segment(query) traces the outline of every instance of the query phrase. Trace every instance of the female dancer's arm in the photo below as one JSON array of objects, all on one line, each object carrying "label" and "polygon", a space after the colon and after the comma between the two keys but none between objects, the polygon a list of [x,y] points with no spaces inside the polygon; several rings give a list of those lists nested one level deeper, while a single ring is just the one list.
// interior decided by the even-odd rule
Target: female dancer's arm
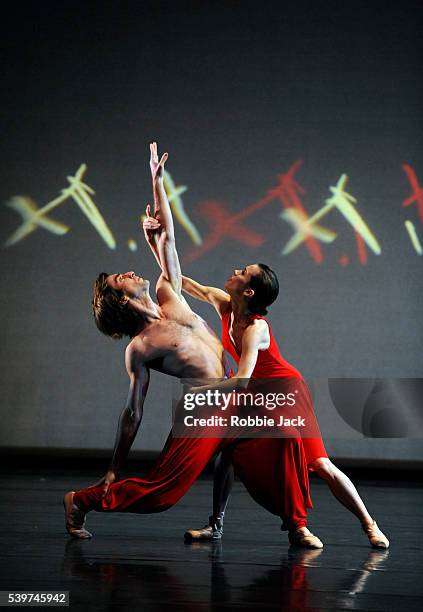
[{"label": "female dancer's arm", "polygon": [[[243,332],[242,343],[242,349],[237,372],[230,378],[213,385],[192,386],[189,391],[191,393],[203,393],[209,390],[217,390],[223,393],[229,393],[234,390],[246,388],[256,365],[259,350],[268,346],[269,338],[268,326],[264,320],[256,320]],[[184,382],[189,383],[189,378]]]},{"label": "female dancer's arm", "polygon": [[[218,288],[203,285],[192,279],[182,275],[182,290],[189,295],[201,301],[207,302],[216,309],[220,317],[227,308],[230,302],[230,297],[228,293]],[[146,217],[143,222],[143,229],[145,238],[160,268],[162,268],[162,265],[159,250],[159,242],[161,233],[163,229],[161,224],[156,217],[151,215],[151,208],[149,203],[146,208]]]},{"label": "female dancer's arm", "polygon": [[182,290],[189,295],[201,301],[205,301],[214,307],[218,313],[220,317],[227,308],[231,300],[229,294],[219,288],[203,285],[196,281],[183,275],[182,276]]}]

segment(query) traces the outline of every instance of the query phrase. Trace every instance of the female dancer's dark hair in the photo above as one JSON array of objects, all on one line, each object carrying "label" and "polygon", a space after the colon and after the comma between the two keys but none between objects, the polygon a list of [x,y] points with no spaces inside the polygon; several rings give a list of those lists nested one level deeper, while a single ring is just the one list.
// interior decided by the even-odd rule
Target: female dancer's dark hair
[{"label": "female dancer's dark hair", "polygon": [[261,263],[257,263],[260,269],[260,273],[252,276],[249,284],[250,288],[254,290],[254,294],[248,303],[248,307],[251,313],[263,316],[267,314],[267,307],[275,301],[279,293],[279,283],[275,273],[268,265]]}]

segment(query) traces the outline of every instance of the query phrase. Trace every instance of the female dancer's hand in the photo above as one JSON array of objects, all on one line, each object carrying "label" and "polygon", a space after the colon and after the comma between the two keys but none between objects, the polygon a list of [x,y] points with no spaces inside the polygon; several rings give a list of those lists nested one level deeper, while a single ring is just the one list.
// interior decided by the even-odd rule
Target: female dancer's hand
[{"label": "female dancer's hand", "polygon": [[151,216],[151,209],[149,203],[146,208],[146,217],[143,222],[143,229],[146,241],[150,244],[155,244],[156,240],[162,229],[161,225],[159,221],[155,216]]}]

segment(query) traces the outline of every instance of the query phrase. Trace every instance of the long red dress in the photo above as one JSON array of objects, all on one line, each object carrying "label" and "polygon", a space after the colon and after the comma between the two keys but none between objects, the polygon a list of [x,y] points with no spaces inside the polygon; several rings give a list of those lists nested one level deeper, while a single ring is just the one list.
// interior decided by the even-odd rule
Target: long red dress
[{"label": "long red dress", "polygon": [[[306,405],[304,409],[307,414],[307,418],[313,421],[313,425],[309,427],[319,433],[319,437],[303,437],[302,439],[307,465],[311,464],[315,459],[328,456],[318,428],[314,413],[312,399],[308,387],[303,379],[301,374],[298,370],[282,357],[268,321],[263,316],[257,315],[252,315],[251,319],[261,319],[265,320],[269,328],[270,340],[270,346],[265,350],[259,350],[257,361],[251,378],[256,379],[263,379],[276,378],[281,379],[285,378],[290,381],[295,381],[295,385],[301,384],[302,397],[306,400]],[[231,314],[233,310],[229,309],[222,315],[222,343],[226,351],[239,363],[240,356],[229,334]]]},{"label": "long red dress", "polygon": [[224,449],[227,445],[231,445],[233,466],[235,470],[249,493],[256,501],[270,512],[282,518],[284,529],[293,529],[307,525],[307,508],[313,507],[310,499],[306,457],[300,435],[294,430],[288,434],[292,437],[278,438],[231,439],[200,436],[208,431],[198,427],[198,437],[193,437],[193,428],[189,427],[189,437],[174,437],[171,430],[165,445],[152,469],[145,478],[129,478],[118,481],[110,485],[107,495],[103,499],[101,486],[84,488],[74,494],[74,503],[83,511],[151,513],[164,511],[174,505],[188,490],[214,455]]}]

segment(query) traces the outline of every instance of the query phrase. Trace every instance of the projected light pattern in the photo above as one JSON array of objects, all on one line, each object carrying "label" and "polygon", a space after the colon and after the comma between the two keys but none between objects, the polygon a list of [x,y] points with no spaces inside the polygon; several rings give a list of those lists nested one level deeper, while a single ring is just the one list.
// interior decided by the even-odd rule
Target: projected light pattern
[{"label": "projected light pattern", "polygon": [[423,187],[419,183],[418,179],[414,170],[411,166],[404,163],[402,167],[409,181],[411,187],[413,191],[411,195],[403,201],[403,206],[405,207],[409,206],[414,203],[416,203],[420,220],[423,223]]},{"label": "projected light pattern", "polygon": [[301,238],[301,241],[294,244],[295,236],[291,240],[285,247],[282,252],[283,256],[292,252],[302,242],[309,236],[313,236],[322,242],[331,243],[337,236],[336,232],[335,232],[317,224],[317,219],[313,221],[308,218],[307,214],[293,208],[289,208],[280,214],[281,218],[291,224]]},{"label": "projected light pattern", "polygon": [[[205,220],[210,228],[201,248],[192,248],[183,259],[184,263],[190,263],[198,259],[214,248],[219,247],[226,237],[251,247],[258,247],[265,243],[265,237],[242,224],[242,222],[277,199],[281,202],[285,210],[279,216],[297,231],[281,252],[284,255],[292,254],[303,242],[315,263],[320,264],[323,260],[323,254],[320,243],[331,244],[337,236],[336,232],[317,223],[323,217],[335,208],[341,213],[354,230],[359,262],[365,266],[367,262],[366,244],[376,256],[382,253],[381,245],[364,219],[355,208],[356,199],[345,191],[348,176],[343,173],[336,185],[329,188],[333,195],[325,201],[325,205],[310,218],[301,199],[305,193],[304,187],[296,180],[295,175],[302,164],[302,160],[297,160],[286,173],[278,175],[279,184],[267,191],[265,196],[235,214],[228,209],[225,202],[207,201],[198,206],[197,211]],[[415,172],[411,166],[404,163],[403,167],[414,193],[403,202],[404,207],[416,202],[420,218],[423,222],[423,189],[419,184]],[[415,252],[421,256],[421,245],[413,223],[407,219],[405,226]],[[347,266],[350,258],[344,254],[339,259],[340,266]]]},{"label": "projected light pattern", "polygon": [[[381,253],[381,248],[375,236],[354,206],[356,199],[345,191],[348,176],[343,173],[336,186],[329,188],[333,195],[326,202],[325,206],[310,218],[301,198],[305,193],[304,187],[296,180],[295,175],[302,164],[302,160],[296,160],[286,173],[278,175],[279,184],[269,190],[264,197],[234,215],[227,210],[224,202],[208,201],[199,205],[198,211],[205,219],[209,226],[209,232],[200,249],[192,249],[183,259],[184,263],[192,262],[220,244],[224,238],[228,237],[250,247],[259,247],[266,241],[263,236],[241,224],[242,221],[274,201],[278,199],[286,210],[280,215],[282,219],[293,226],[296,232],[282,251],[283,255],[289,255],[304,242],[315,263],[320,264],[323,260],[323,255],[319,242],[330,243],[337,237],[337,233],[316,223],[334,208],[338,209],[355,231],[359,259],[361,264],[367,264],[367,255],[365,249],[365,242],[377,256]],[[341,265],[347,265],[348,259],[345,255],[341,261]]]},{"label": "projected light pattern", "polygon": [[81,181],[88,167],[83,163],[74,176],[67,177],[70,186],[61,190],[61,195],[41,208],[37,208],[36,204],[32,199],[25,196],[16,196],[5,203],[22,216],[23,223],[9,238],[3,246],[10,246],[22,240],[39,227],[58,235],[66,234],[70,228],[61,222],[47,217],[47,213],[62,204],[68,199],[72,199],[86,216],[109,247],[115,250],[116,244],[113,235],[91,197],[95,192],[91,187]]},{"label": "projected light pattern", "polygon": [[417,235],[416,230],[414,225],[411,221],[407,220],[405,222],[405,226],[410,238],[412,244],[417,254],[421,255],[423,254],[423,250],[421,244]]},{"label": "projected light pattern", "polygon": [[[116,249],[116,241],[100,212],[90,196],[96,192],[89,186],[81,181],[88,167],[83,163],[74,176],[67,176],[70,187],[63,189],[59,197],[49,202],[40,210],[33,199],[27,196],[14,196],[4,204],[21,214],[23,221],[22,225],[4,242],[4,247],[12,246],[25,238],[39,227],[58,235],[65,235],[70,228],[59,221],[48,217],[47,213],[65,202],[69,198],[73,199],[95,228],[110,249]],[[200,234],[186,213],[182,200],[180,196],[188,189],[184,186],[176,187],[171,175],[164,171],[164,185],[175,217],[187,233],[194,244],[201,245],[202,241]],[[137,244],[132,238],[127,241],[129,250],[137,251]]]},{"label": "projected light pattern", "polygon": [[176,219],[184,229],[192,241],[196,245],[202,245],[202,240],[200,234],[186,213],[183,202],[180,196],[187,190],[187,186],[182,186],[176,187],[170,173],[164,170],[163,179],[164,186],[174,215]]},{"label": "projected light pattern", "polygon": [[363,239],[372,251],[378,256],[381,252],[381,248],[376,238],[367,225],[354,206],[357,202],[355,198],[345,191],[346,184],[348,180],[347,174],[343,174],[336,185],[329,188],[333,195],[327,199],[325,205],[311,217],[307,219],[306,215],[292,208],[282,213],[282,217],[289,220],[296,226],[297,230],[296,234],[289,240],[282,252],[283,255],[290,254],[303,243],[306,237],[311,234],[316,238],[325,242],[330,243],[337,237],[336,233],[321,226],[313,227],[317,222],[335,208],[339,210],[341,213],[354,229]]},{"label": "projected light pattern", "polygon": [[[175,219],[185,231],[194,246],[182,257],[185,264],[190,263],[221,246],[225,239],[238,242],[246,247],[257,248],[266,243],[266,236],[244,224],[248,218],[275,201],[279,201],[285,210],[278,215],[295,232],[280,252],[284,256],[293,254],[301,245],[305,246],[316,265],[323,262],[322,244],[330,245],[338,236],[334,230],[319,224],[320,220],[332,211],[338,210],[354,231],[359,262],[364,266],[367,262],[366,246],[376,255],[380,255],[382,251],[379,241],[357,209],[357,199],[345,191],[348,178],[347,174],[342,174],[335,186],[328,187],[332,194],[321,208],[310,217],[302,199],[306,192],[295,176],[302,164],[302,160],[296,160],[286,172],[277,176],[278,184],[268,190],[262,198],[234,214],[228,208],[225,201],[207,200],[199,203],[195,211],[209,226],[208,234],[203,238],[186,211],[181,195],[187,191],[187,186],[177,186],[169,172],[164,171],[164,184]],[[86,216],[110,249],[116,249],[116,240],[91,197],[96,192],[81,180],[87,168],[83,163],[74,176],[68,176],[69,187],[62,190],[60,196],[39,209],[32,198],[22,195],[11,198],[6,205],[22,215],[23,223],[4,243],[5,247],[17,244],[39,227],[57,235],[66,234],[71,228],[46,214],[71,198]],[[420,220],[423,222],[423,189],[413,168],[408,164],[402,166],[413,192],[402,202],[403,208],[415,203]],[[423,255],[423,250],[415,225],[408,219],[403,223],[416,255]],[[349,264],[349,256],[343,253],[337,260],[342,267]],[[127,240],[128,249],[135,252],[138,246],[133,238]]]}]

